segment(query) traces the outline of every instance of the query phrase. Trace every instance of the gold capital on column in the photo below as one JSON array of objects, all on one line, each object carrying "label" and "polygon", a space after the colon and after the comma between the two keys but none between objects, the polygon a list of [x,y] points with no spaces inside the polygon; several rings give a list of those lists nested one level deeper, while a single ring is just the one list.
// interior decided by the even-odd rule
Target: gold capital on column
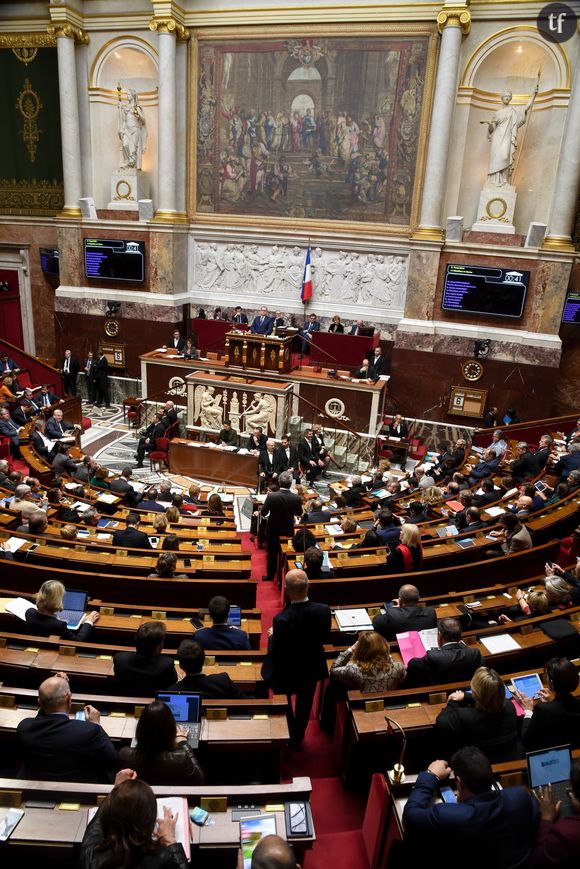
[{"label": "gold capital on column", "polygon": [[437,14],[437,26],[440,34],[446,26],[460,27],[464,35],[469,35],[471,23],[471,15],[466,5],[460,5],[446,6]]},{"label": "gold capital on column", "polygon": [[160,33],[174,33],[178,39],[188,40],[190,36],[190,31],[183,25],[173,17],[167,17],[163,18],[159,17],[153,17],[149,24],[150,31],[156,31]]},{"label": "gold capital on column", "polygon": [[49,35],[55,38],[71,38],[81,44],[87,45],[89,42],[89,37],[87,32],[69,23],[62,23],[64,24],[49,25],[47,29]]}]

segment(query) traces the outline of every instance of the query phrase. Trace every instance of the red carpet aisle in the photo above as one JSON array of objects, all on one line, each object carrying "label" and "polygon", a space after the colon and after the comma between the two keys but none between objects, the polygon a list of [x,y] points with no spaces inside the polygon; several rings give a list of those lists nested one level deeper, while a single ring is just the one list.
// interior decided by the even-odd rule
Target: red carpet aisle
[{"label": "red carpet aisle", "polygon": [[[289,779],[293,776],[307,775],[312,779],[313,789],[311,803],[317,837],[317,841],[312,851],[307,852],[303,869],[328,869],[331,865],[353,869],[367,869],[368,863],[361,833],[366,797],[350,793],[343,786],[336,763],[331,739],[321,731],[317,720],[313,717],[309,724],[302,750],[297,752],[288,747],[285,753],[282,765],[282,779]],[[265,550],[258,550],[245,532],[241,536],[244,550],[252,552],[252,575],[258,579],[257,606],[262,612],[262,649],[267,646],[267,632],[274,616],[282,607],[281,594],[276,583],[260,581],[265,572],[266,561]]]}]

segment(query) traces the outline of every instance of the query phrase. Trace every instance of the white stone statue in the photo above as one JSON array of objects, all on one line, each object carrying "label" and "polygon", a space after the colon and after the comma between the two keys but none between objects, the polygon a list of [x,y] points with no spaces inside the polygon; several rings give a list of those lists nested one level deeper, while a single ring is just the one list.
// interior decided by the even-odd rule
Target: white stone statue
[{"label": "white stone statue", "polygon": [[200,385],[196,387],[194,395],[195,402],[194,411],[194,422],[199,419],[199,426],[211,429],[221,429],[224,409],[221,405],[221,396],[214,396],[215,389],[211,386],[205,386]]},{"label": "white stone statue", "polygon": [[266,395],[259,393],[255,393],[253,402],[249,405],[245,411],[245,426],[247,430],[257,427],[261,427],[267,433],[269,428],[274,432],[276,425],[276,403],[275,398],[271,395]]},{"label": "white stone statue", "polygon": [[142,156],[147,144],[147,129],[145,116],[143,110],[139,104],[137,92],[133,89],[127,89],[127,104],[122,103],[121,87],[119,83],[117,88],[118,96],[118,134],[121,144],[122,153],[119,169],[124,170],[131,168],[140,170],[142,166]]},{"label": "white stone statue", "polygon": [[531,109],[539,89],[539,80],[531,97],[525,106],[511,106],[512,92],[508,90],[501,95],[502,108],[498,109],[490,121],[481,121],[488,124],[488,139],[491,144],[487,183],[492,186],[501,187],[510,184],[515,168],[515,158],[517,146],[518,130],[525,122],[528,113]]}]

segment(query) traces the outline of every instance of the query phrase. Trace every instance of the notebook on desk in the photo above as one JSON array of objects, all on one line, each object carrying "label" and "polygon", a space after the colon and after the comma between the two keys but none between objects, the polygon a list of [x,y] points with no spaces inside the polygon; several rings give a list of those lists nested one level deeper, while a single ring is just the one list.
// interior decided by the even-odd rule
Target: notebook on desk
[{"label": "notebook on desk", "polygon": [[527,757],[529,787],[533,789],[551,784],[554,803],[561,800],[561,806],[559,816],[563,817],[575,814],[573,810],[568,792],[570,788],[570,776],[572,760],[570,745],[564,745],[528,753]]},{"label": "notebook on desk", "polygon": [[64,594],[62,603],[63,609],[58,615],[59,619],[65,621],[69,630],[74,630],[78,628],[85,614],[88,598],[88,594],[82,591],[68,590]]},{"label": "notebook on desk", "polygon": [[183,692],[156,692],[156,699],[165,703],[169,708],[173,715],[177,725],[187,731],[188,735],[188,743],[193,748],[197,748],[199,743],[201,724],[202,699],[200,694]]}]

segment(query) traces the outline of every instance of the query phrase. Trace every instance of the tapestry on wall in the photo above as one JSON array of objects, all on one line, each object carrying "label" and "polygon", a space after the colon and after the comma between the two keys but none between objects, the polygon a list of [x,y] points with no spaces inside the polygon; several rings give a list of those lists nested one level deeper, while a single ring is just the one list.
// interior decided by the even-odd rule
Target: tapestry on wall
[{"label": "tapestry on wall", "polygon": [[370,35],[307,38],[226,40],[200,39],[197,44],[196,165],[195,211],[202,216],[215,213],[249,216],[358,222],[406,226],[411,223],[414,199],[420,184],[420,159],[428,111],[428,87],[430,83],[431,35]]},{"label": "tapestry on wall", "polygon": [[45,45],[51,38],[44,34],[3,34],[0,39],[0,109],[2,121],[2,134],[0,141],[0,213],[19,215],[53,215],[63,207],[64,202],[57,55],[56,46]]}]

